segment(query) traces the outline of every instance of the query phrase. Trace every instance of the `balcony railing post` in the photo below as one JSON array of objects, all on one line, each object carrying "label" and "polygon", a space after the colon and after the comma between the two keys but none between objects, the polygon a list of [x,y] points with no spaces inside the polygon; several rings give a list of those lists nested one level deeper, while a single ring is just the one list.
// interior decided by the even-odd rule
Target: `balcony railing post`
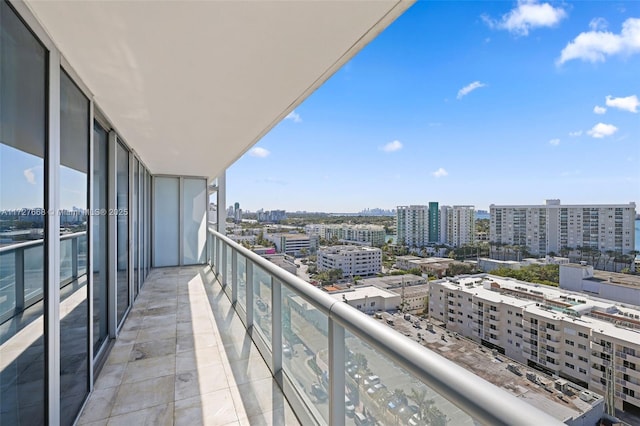
[{"label": "balcony railing post", "polygon": [[222,256],[222,261],[220,270],[221,270],[222,275],[222,279],[221,283],[223,287],[227,286],[229,282],[228,280],[227,273],[229,268],[227,263],[228,259],[227,260],[228,249],[226,245],[223,245]]},{"label": "balcony railing post", "polygon": [[231,259],[232,265],[231,288],[231,303],[235,304],[237,302],[238,294],[238,268],[237,251],[234,249],[232,249],[232,254]]},{"label": "balcony railing post", "polygon": [[246,278],[245,282],[246,300],[246,325],[247,329],[253,326],[253,311],[254,307],[253,298],[253,271],[254,267],[253,262],[248,259],[246,261]]},{"label": "balcony railing post", "polygon": [[221,239],[217,239],[216,244],[216,251],[215,268],[216,274],[218,277],[221,272],[221,253],[223,245],[223,243]]},{"label": "balcony railing post", "polygon": [[278,373],[282,370],[282,354],[283,350],[282,337],[282,320],[281,297],[281,285],[280,281],[271,276],[271,317],[272,321],[271,328],[272,334],[271,338],[272,342],[272,361],[273,373],[277,378],[281,376]]},{"label": "balcony railing post", "polygon": [[71,240],[71,252],[72,266],[71,275],[72,281],[78,277],[78,266],[79,246],[78,241],[79,237],[72,237]]},{"label": "balcony railing post", "polygon": [[14,287],[15,295],[15,308],[17,313],[25,309],[25,276],[24,253],[24,249],[19,249],[15,250],[14,254],[15,280],[15,289]]},{"label": "balcony railing post", "polygon": [[328,338],[329,354],[329,411],[330,415],[329,422],[329,426],[344,426],[345,422],[345,329],[330,317],[328,320],[329,332]]}]

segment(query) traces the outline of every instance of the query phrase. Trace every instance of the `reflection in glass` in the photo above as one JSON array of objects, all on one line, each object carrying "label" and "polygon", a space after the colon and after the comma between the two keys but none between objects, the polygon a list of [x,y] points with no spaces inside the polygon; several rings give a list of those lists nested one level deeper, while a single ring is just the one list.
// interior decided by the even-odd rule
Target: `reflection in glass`
[{"label": "reflection in glass", "polygon": [[394,424],[439,425],[451,424],[472,426],[475,424],[472,418],[418,379],[351,333],[345,332],[345,395],[350,403],[344,414],[351,419],[357,413],[364,416],[373,424]]},{"label": "reflection in glass", "polygon": [[133,176],[133,201],[132,220],[133,228],[132,232],[133,244],[133,280],[134,296],[137,297],[139,288],[139,236],[138,232],[139,224],[138,218],[139,212],[139,177],[138,173],[139,169],[139,162],[136,158],[134,161]]},{"label": "reflection in glass", "polygon": [[94,213],[91,218],[92,223],[93,300],[93,336],[94,354],[98,353],[99,348],[108,336],[108,311],[107,307],[108,299],[108,261],[107,252],[108,236],[107,232],[108,222],[108,216],[99,212],[107,212],[108,204],[108,134],[99,124],[94,123],[93,160],[93,202],[92,209]]},{"label": "reflection in glass", "polygon": [[44,233],[44,154],[46,135],[46,82],[47,54],[45,49],[26,27],[7,3],[2,1],[0,5],[0,287],[0,360],[0,425],[45,424],[45,366],[43,301],[44,275],[43,241]]},{"label": "reflection in glass", "polygon": [[262,336],[268,347],[271,347],[271,300],[271,276],[256,265],[253,266],[253,284],[254,296],[253,294],[254,306],[253,314],[254,318],[254,327]]},{"label": "reflection in glass", "polygon": [[129,151],[119,143],[117,143],[116,166],[117,211],[112,212],[116,214],[117,230],[117,275],[116,279],[117,285],[117,321],[119,325],[122,321],[129,306],[129,273],[128,258],[129,254],[128,247],[129,240],[128,235],[129,228],[128,224],[129,204],[128,200],[129,194]]},{"label": "reflection in glass", "polygon": [[77,416],[88,393],[89,345],[88,294],[87,275],[78,273],[86,268],[80,266],[81,251],[83,251],[82,264],[86,258],[86,242],[79,240],[86,237],[87,221],[85,214],[87,209],[89,128],[89,101],[63,70],[60,82],[60,145],[61,155],[60,178],[60,225],[61,239],[60,243],[61,263],[60,326],[60,425],[71,425]]},{"label": "reflection in glass", "polygon": [[282,350],[283,370],[293,384],[298,388],[298,392],[304,399],[316,418],[321,418],[329,424],[328,397],[328,365],[326,353],[328,345],[328,321],[327,317],[308,303],[301,297],[282,286]]},{"label": "reflection in glass", "polygon": [[[237,258],[237,275],[238,285],[237,302],[246,312],[246,258],[238,253]],[[216,256],[217,241],[214,241],[213,245],[214,251],[213,256],[213,260],[215,263],[217,257]]]}]

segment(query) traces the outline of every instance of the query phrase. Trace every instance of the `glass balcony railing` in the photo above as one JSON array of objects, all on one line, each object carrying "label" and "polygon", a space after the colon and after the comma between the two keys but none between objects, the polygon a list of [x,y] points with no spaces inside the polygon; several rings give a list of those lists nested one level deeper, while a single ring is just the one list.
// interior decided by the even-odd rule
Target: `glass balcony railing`
[{"label": "glass balcony railing", "polygon": [[227,294],[302,423],[341,425],[347,424],[470,425],[482,424],[493,425],[558,425],[562,422],[389,328],[248,250],[210,228],[208,236],[209,262]]},{"label": "glass balcony railing", "polygon": [[[10,318],[42,300],[44,285],[44,240],[40,239],[11,245],[0,247],[0,323]],[[87,241],[86,231],[60,235],[60,284],[61,288],[74,281],[86,273]]]}]

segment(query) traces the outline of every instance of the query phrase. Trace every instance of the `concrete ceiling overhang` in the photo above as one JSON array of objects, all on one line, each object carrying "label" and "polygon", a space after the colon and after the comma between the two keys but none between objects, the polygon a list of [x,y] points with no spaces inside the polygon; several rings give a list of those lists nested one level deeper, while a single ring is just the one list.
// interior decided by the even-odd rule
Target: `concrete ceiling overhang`
[{"label": "concrete ceiling overhang", "polygon": [[397,0],[275,1],[26,1],[29,7],[59,48],[63,56],[93,94],[96,104],[130,146],[137,152],[153,173],[215,177],[235,161],[345,63],[408,8],[414,2]]}]

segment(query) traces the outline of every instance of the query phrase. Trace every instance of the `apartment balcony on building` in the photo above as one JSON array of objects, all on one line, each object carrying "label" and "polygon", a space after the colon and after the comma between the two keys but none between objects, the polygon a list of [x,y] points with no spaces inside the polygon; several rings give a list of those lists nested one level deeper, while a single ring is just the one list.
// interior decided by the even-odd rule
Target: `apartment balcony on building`
[{"label": "apartment balcony on building", "polygon": [[[455,425],[562,424],[563,419],[538,409],[414,342],[225,237],[226,169],[368,43],[411,6],[412,1],[329,2],[75,2],[0,0],[0,353],[0,425],[145,424],[374,424],[425,424],[445,421]],[[377,384],[363,379],[365,374],[378,376]]]}]

